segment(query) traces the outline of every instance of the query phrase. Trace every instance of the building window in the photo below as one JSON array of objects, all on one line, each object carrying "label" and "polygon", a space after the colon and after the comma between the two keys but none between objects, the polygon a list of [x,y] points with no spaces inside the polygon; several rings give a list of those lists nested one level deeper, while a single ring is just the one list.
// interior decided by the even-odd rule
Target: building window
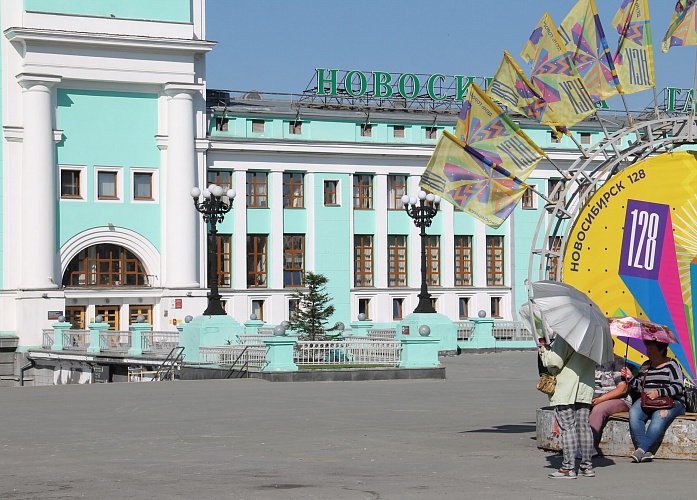
[{"label": "building window", "polygon": [[138,323],[138,316],[144,316],[145,319],[144,322],[152,325],[152,315],[153,305],[129,305],[129,324],[134,324]]},{"label": "building window", "polygon": [[232,189],[232,171],[216,170],[208,170],[207,175],[207,185],[214,184],[220,186],[223,190],[224,194],[221,198],[224,203],[229,203],[229,200],[227,196],[227,191]]},{"label": "building window", "polygon": [[534,200],[535,202],[534,193],[531,188],[528,187],[525,191],[523,195],[521,203],[522,209],[534,209],[535,207]]},{"label": "building window", "polygon": [[455,282],[455,286],[473,286],[472,255],[472,236],[455,236],[454,241],[454,260]]},{"label": "building window", "polygon": [[354,208],[359,209],[373,209],[373,177],[370,175],[357,174],[353,176],[353,192]]},{"label": "building window", "polygon": [[395,320],[402,319],[403,317],[403,298],[393,298],[393,319]]},{"label": "building window", "polygon": [[71,323],[71,328],[78,330],[84,330],[86,327],[85,317],[86,315],[86,306],[66,306],[65,311],[66,322]]},{"label": "building window", "polygon": [[[558,273],[559,271],[558,262],[559,264],[559,257],[555,256],[549,256],[547,263],[547,279],[557,281],[560,277]],[[554,252],[558,252],[561,250],[562,240],[562,236],[549,236],[549,244],[550,250]]]},{"label": "building window", "polygon": [[74,170],[62,169],[60,172],[60,196],[64,198],[81,198],[81,170]]},{"label": "building window", "polygon": [[296,318],[296,314],[300,306],[300,299],[290,298],[288,301],[288,312],[289,310],[288,317],[291,321],[292,320]]},{"label": "building window", "polygon": [[363,137],[372,137],[373,128],[373,124],[361,124],[360,129],[360,135]]},{"label": "building window", "polygon": [[283,173],[283,204],[284,208],[304,208],[304,173]]},{"label": "building window", "polygon": [[433,310],[437,312],[437,306],[438,302],[437,298],[431,297],[431,305],[433,309]]},{"label": "building window", "polygon": [[354,235],[354,287],[370,287],[374,286],[373,279],[373,235]]},{"label": "building window", "polygon": [[284,287],[299,287],[304,285],[304,235],[292,234],[285,234],[283,237],[283,243]]},{"label": "building window", "polygon": [[303,123],[300,121],[291,121],[293,122],[289,122],[289,134],[294,135],[301,135],[302,133],[302,127]]},{"label": "building window", "polygon": [[229,118],[223,117],[216,117],[215,123],[216,127],[216,131],[224,132],[228,132],[229,130]]},{"label": "building window", "polygon": [[[555,203],[559,201],[561,197],[561,194],[565,187],[565,182],[560,179],[548,179],[548,196],[551,201]],[[559,189],[555,194],[554,191],[558,184],[559,185]]]},{"label": "building window", "polygon": [[103,306],[95,306],[95,316],[102,316],[103,320],[103,323],[108,324],[109,326],[108,330],[115,331],[119,331],[120,317],[120,308],[116,306],[101,305]]},{"label": "building window", "polygon": [[133,198],[136,200],[153,200],[153,173],[133,173]]},{"label": "building window", "polygon": [[491,317],[493,318],[497,317],[501,317],[501,313],[500,309],[501,303],[501,297],[491,297]]},{"label": "building window", "polygon": [[504,286],[504,236],[486,236],[486,256],[487,278],[487,286]]},{"label": "building window", "polygon": [[590,145],[591,143],[592,137],[590,132],[581,132],[580,134],[581,144],[584,145]]},{"label": "building window", "polygon": [[339,205],[338,192],[338,187],[339,181],[333,180],[324,180],[324,206],[335,206]]},{"label": "building window", "polygon": [[407,193],[407,175],[390,175],[388,178],[388,209],[396,210],[405,208],[401,198]]},{"label": "building window", "polygon": [[468,307],[469,309],[469,298],[467,297],[459,297],[458,299],[459,311],[459,318],[462,319],[467,319],[469,316]]},{"label": "building window", "polygon": [[403,125],[395,125],[393,134],[394,138],[405,138],[406,136],[406,127]]},{"label": "building window", "polygon": [[218,271],[218,286],[222,288],[231,288],[232,284],[231,255],[231,234],[217,234],[217,247],[216,251]]},{"label": "building window", "polygon": [[78,253],[71,261],[67,268],[63,277],[63,287],[110,287],[133,286],[149,286],[148,276],[143,265],[136,256],[124,248],[116,245],[106,244],[99,244],[87,248]]},{"label": "building window", "polygon": [[370,299],[359,299],[358,304],[358,313],[361,314],[365,314],[365,318],[370,321]]},{"label": "building window", "polygon": [[407,286],[407,257],[408,253],[407,242],[407,236],[388,236],[388,286],[393,287],[403,287]]},{"label": "building window", "polygon": [[267,279],[267,243],[268,239],[267,235],[261,235],[247,234],[247,286],[250,288],[265,288],[268,286]]},{"label": "building window", "polygon": [[263,120],[257,119],[253,119],[252,122],[252,132],[255,133],[265,133],[265,121]]},{"label": "building window", "polygon": [[264,172],[247,172],[246,176],[247,180],[247,194],[246,199],[248,207],[257,208],[268,208],[268,185],[267,187],[268,174]]},{"label": "building window", "polygon": [[251,300],[251,313],[256,315],[257,320],[264,321],[264,300]]},{"label": "building window", "polygon": [[560,133],[556,133],[552,131],[550,131],[551,141],[552,144],[561,144],[563,139],[563,135]]},{"label": "building window", "polygon": [[434,140],[438,138],[438,131],[437,127],[426,127],[425,130],[425,135],[426,139],[429,139]]},{"label": "building window", "polygon": [[98,171],[97,178],[97,187],[98,199],[118,199],[118,187],[117,183],[118,177],[118,173],[109,171]]},{"label": "building window", "polygon": [[440,286],[440,237],[438,236],[431,235],[426,237],[427,283],[432,286]]}]

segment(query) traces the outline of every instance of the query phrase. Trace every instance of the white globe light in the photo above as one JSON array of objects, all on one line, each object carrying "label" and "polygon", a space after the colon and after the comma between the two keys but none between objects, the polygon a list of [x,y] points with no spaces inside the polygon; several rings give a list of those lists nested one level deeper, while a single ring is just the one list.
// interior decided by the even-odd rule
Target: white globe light
[{"label": "white globe light", "polygon": [[401,199],[402,203],[406,205],[407,204],[409,203],[410,199],[411,198],[407,195],[403,195]]},{"label": "white globe light", "polygon": [[424,191],[420,191],[417,196],[419,200],[423,200],[426,199],[427,195],[428,194]]},{"label": "white globe light", "polygon": [[411,196],[409,200],[409,203],[412,205],[416,205],[417,201],[417,198],[415,196]]},{"label": "white globe light", "polygon": [[214,185],[210,190],[213,195],[214,196],[219,197],[223,195],[223,188],[217,185]]},{"label": "white globe light", "polygon": [[199,198],[201,194],[201,190],[197,187],[193,187],[190,192],[191,197],[197,199]]},{"label": "white globe light", "polygon": [[439,204],[441,203],[442,199],[440,196],[436,195],[434,197],[434,203]]},{"label": "white globe light", "polygon": [[236,195],[236,191],[233,189],[229,189],[227,192],[227,197],[232,200],[233,199],[234,199]]},{"label": "white globe light", "polygon": [[210,189],[204,188],[202,194],[204,199],[210,199],[211,195],[211,194],[209,190]]},{"label": "white globe light", "polygon": [[433,202],[435,198],[435,195],[432,193],[428,193],[426,197],[426,200],[430,202]]},{"label": "white globe light", "polygon": [[213,183],[208,186],[209,193],[210,191],[212,194],[214,186],[215,186],[217,185],[213,184]]}]

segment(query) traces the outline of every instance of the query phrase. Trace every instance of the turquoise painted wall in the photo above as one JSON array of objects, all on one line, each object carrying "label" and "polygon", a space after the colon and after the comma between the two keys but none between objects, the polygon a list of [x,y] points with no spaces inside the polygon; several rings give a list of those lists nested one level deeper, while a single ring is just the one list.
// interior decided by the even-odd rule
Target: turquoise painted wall
[{"label": "turquoise painted wall", "polygon": [[[87,229],[105,226],[109,223],[131,229],[146,238],[159,250],[161,237],[160,203],[131,203],[130,169],[134,167],[160,168],[160,152],[155,139],[158,132],[158,103],[156,94],[148,94],[57,89],[57,128],[63,131],[63,137],[56,150],[57,164],[62,165],[86,166],[86,181],[83,190],[85,201],[58,201],[58,247],[75,235]],[[120,196],[122,201],[117,203],[111,202],[95,201],[95,167],[119,167],[124,189]],[[159,192],[159,183],[153,185],[153,192]]]},{"label": "turquoise painted wall", "polygon": [[187,23],[192,23],[192,0],[24,0],[24,10],[29,11],[102,17],[113,18],[164,21]]}]

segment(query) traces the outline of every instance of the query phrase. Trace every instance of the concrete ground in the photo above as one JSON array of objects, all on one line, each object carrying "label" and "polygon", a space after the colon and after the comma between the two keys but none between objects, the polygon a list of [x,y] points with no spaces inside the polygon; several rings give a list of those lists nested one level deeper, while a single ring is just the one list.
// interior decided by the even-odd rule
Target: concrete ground
[{"label": "concrete ground", "polygon": [[503,498],[507,499],[580,498],[634,499],[643,498],[694,498],[697,488],[697,463],[663,460],[635,465],[628,458],[597,459],[597,477],[553,481],[546,477],[561,461],[558,455],[537,449],[535,439],[535,409],[548,403],[545,396],[534,389],[537,378],[535,352],[508,352],[491,354],[467,354],[442,360],[447,368],[447,380],[275,383],[253,379],[128,383],[100,385],[10,388],[0,389],[0,499],[122,498],[127,499],[451,499]]}]

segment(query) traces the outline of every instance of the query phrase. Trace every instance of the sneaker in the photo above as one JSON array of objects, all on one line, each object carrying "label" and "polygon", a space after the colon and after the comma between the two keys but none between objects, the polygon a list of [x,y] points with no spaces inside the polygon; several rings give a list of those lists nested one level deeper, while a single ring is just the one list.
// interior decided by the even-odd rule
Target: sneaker
[{"label": "sneaker", "polygon": [[636,463],[637,463],[641,462],[645,454],[642,449],[637,448],[631,455],[632,460]]},{"label": "sneaker", "polygon": [[647,452],[643,454],[640,461],[643,462],[649,462],[653,460],[654,456],[652,453],[648,452]]},{"label": "sneaker", "polygon": [[578,475],[580,475],[586,477],[594,477],[596,476],[595,469],[591,467],[592,468],[585,468],[587,469],[581,468],[579,471]]},{"label": "sneaker", "polygon": [[577,475],[576,471],[572,469],[567,470],[565,469],[559,469],[559,470],[552,473],[547,476],[550,478],[556,479],[559,478],[574,479],[578,476]]}]

